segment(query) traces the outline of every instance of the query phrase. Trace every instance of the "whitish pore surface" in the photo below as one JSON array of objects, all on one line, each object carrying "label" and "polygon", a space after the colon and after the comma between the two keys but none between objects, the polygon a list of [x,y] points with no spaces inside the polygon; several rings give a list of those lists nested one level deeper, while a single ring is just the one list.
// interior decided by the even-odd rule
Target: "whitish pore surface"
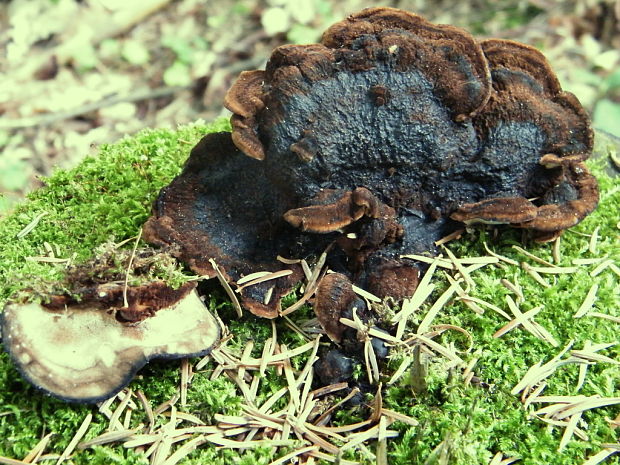
[{"label": "whitish pore surface", "polygon": [[4,310],[2,326],[5,346],[26,378],[38,387],[58,397],[68,400],[90,402],[107,398],[117,392],[129,382],[137,370],[154,357],[177,358],[207,353],[219,338],[219,328],[215,319],[209,312],[194,290],[189,295],[173,306],[159,310],[155,315],[137,324],[130,325],[119,323],[112,312],[88,307],[72,307],[59,311],[51,311],[36,303],[8,305]]}]

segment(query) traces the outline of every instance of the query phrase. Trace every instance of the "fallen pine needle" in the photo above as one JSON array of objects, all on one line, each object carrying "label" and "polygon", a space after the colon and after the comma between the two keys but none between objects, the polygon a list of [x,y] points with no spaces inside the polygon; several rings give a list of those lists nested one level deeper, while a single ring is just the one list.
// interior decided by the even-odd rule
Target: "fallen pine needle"
[{"label": "fallen pine needle", "polygon": [[240,279],[237,283],[240,287],[236,289],[236,293],[240,293],[242,289],[251,286],[272,280],[291,275],[293,271],[289,269],[285,270],[281,270],[276,272],[257,272]]},{"label": "fallen pine needle", "polygon": [[620,317],[616,317],[611,315],[605,314],[598,312],[590,312],[589,315],[590,316],[608,320],[616,323],[620,323]]},{"label": "fallen pine needle", "polygon": [[0,464],[9,465],[28,465],[28,462],[20,461],[22,460],[13,459],[8,457],[0,456]]},{"label": "fallen pine needle", "polygon": [[92,420],[93,415],[90,412],[85,418],[76,433],[58,459],[55,465],[58,465],[65,461],[72,453],[82,438],[85,434]]},{"label": "fallen pine needle", "polygon": [[572,274],[577,272],[578,268],[577,266],[571,267],[560,267],[555,265],[551,267],[548,266],[544,267],[534,266],[530,266],[530,269],[538,273],[543,274]]},{"label": "fallen pine needle", "polygon": [[231,300],[232,304],[236,311],[238,317],[241,318],[242,316],[242,309],[238,299],[236,295],[220,270],[214,259],[210,258],[209,262],[216,273],[218,279],[220,283]]},{"label": "fallen pine needle", "polygon": [[597,247],[598,243],[600,226],[596,226],[594,230],[591,235],[589,243],[589,252],[594,255],[595,255],[597,251]]},{"label": "fallen pine needle", "polygon": [[320,459],[326,461],[336,463],[339,465],[359,465],[359,463],[350,461],[343,459],[337,456],[330,455],[317,450],[309,452],[309,455]]},{"label": "fallen pine needle", "polygon": [[580,318],[586,315],[592,308],[596,300],[596,294],[598,290],[598,284],[594,283],[591,287],[588,292],[584,300],[577,311],[574,315],[574,318]]},{"label": "fallen pine needle", "polygon": [[438,240],[433,243],[437,246],[440,246],[453,240],[458,239],[462,236],[461,235],[466,231],[463,229],[459,229],[445,236]]},{"label": "fallen pine needle", "polygon": [[453,264],[455,268],[460,274],[461,278],[467,283],[467,292],[471,288],[475,287],[475,283],[469,274],[465,269],[462,262],[458,259],[450,249],[442,245],[443,250],[444,249],[450,260]]},{"label": "fallen pine needle", "polygon": [[286,463],[299,456],[313,451],[317,451],[319,447],[313,446],[308,446],[303,448],[295,450],[291,453],[287,454],[280,458],[269,463],[269,465],[281,465]]},{"label": "fallen pine needle", "polygon": [[51,438],[55,433],[49,433],[41,439],[31,450],[23,459],[23,462],[28,463],[36,463],[41,455],[42,455],[49,442]]},{"label": "fallen pine needle", "polygon": [[120,429],[121,430],[125,429],[123,425],[121,424],[119,420],[124,410],[127,406],[131,400],[132,395],[132,391],[130,389],[126,395],[121,401],[116,409],[110,418],[108,430]]},{"label": "fallen pine needle", "polygon": [[558,452],[562,452],[568,444],[572,437],[574,433],[582,414],[580,411],[579,413],[575,414],[570,417],[567,425],[564,431],[558,448]]},{"label": "fallen pine needle", "polygon": [[597,398],[593,396],[577,403],[573,405],[569,408],[563,411],[556,416],[557,419],[563,419],[573,415],[587,410],[591,410],[597,408],[620,404],[620,397],[601,398]]},{"label": "fallen pine needle", "polygon": [[422,304],[432,293],[435,288],[435,284],[431,284],[430,282],[439,263],[439,259],[437,257],[431,264],[418,285],[411,298],[404,300],[401,311],[395,315],[393,321],[398,323],[396,334],[396,338],[400,340],[403,336],[406,328],[408,318],[419,309]]},{"label": "fallen pine needle", "polygon": [[536,385],[553,374],[557,368],[568,363],[575,363],[570,360],[564,361],[560,360],[563,355],[570,350],[573,344],[573,341],[569,341],[569,343],[554,357],[548,362],[544,364],[540,361],[531,366],[527,371],[519,383],[511,390],[511,394],[515,395],[522,391],[529,391],[531,387]]},{"label": "fallen pine needle", "polygon": [[579,265],[577,266],[586,265],[599,264],[607,259],[607,257],[601,257],[597,258],[593,258],[577,259],[573,259],[572,262],[573,265]]},{"label": "fallen pine needle", "polygon": [[528,264],[522,261],[521,266],[534,280],[544,287],[548,288],[552,286],[536,271]]},{"label": "fallen pine needle", "polygon": [[499,260],[504,262],[515,266],[519,266],[519,262],[491,251],[486,242],[483,243],[485,249],[491,256],[496,258]]},{"label": "fallen pine needle", "polygon": [[153,429],[155,424],[155,420],[152,408],[148,400],[142,390],[138,390],[136,394],[142,405],[147,417],[149,424],[149,431]]},{"label": "fallen pine needle", "polygon": [[390,410],[389,409],[381,408],[381,414],[392,419],[392,420],[401,422],[407,424],[411,426],[418,426],[419,422],[413,418],[405,415],[401,413]]},{"label": "fallen pine needle", "polygon": [[20,231],[17,233],[16,238],[19,239],[23,238],[33,230],[34,230],[40,221],[43,217],[49,214],[48,212],[44,211],[35,216],[31,222],[27,225]]},{"label": "fallen pine needle", "polygon": [[521,288],[515,284],[514,284],[506,279],[502,278],[500,282],[503,286],[512,292],[517,296],[518,301],[523,302],[525,301],[525,298]]},{"label": "fallen pine needle", "polygon": [[88,441],[82,442],[76,447],[81,450],[97,445],[101,445],[125,440],[132,437],[139,431],[144,427],[141,425],[135,428],[126,430],[118,431],[111,431],[104,433],[99,436]]},{"label": "fallen pine needle", "polygon": [[533,254],[524,249],[523,248],[516,245],[514,245],[511,247],[527,257],[540,264],[545,265],[549,267],[556,267],[556,265]]},{"label": "fallen pine needle", "polygon": [[606,448],[594,455],[589,458],[582,465],[597,465],[603,462],[609,457],[614,454],[620,452],[618,449]]},{"label": "fallen pine needle", "polygon": [[176,464],[199,446],[207,442],[206,436],[201,435],[184,444],[179,448],[163,462],[163,465],[174,465]]},{"label": "fallen pine needle", "polygon": [[426,337],[422,335],[416,334],[411,337],[408,341],[414,340],[418,340],[427,346],[431,349],[437,352],[447,358],[459,364],[464,364],[463,360],[454,353],[447,348],[439,344],[431,339]]},{"label": "fallen pine needle", "polygon": [[420,324],[417,329],[417,334],[423,334],[428,331],[432,322],[440,310],[445,306],[455,293],[459,282],[455,281],[433,304],[426,314],[424,318]]},{"label": "fallen pine needle", "polygon": [[358,287],[359,286],[352,285],[352,288],[354,292],[360,296],[365,298],[372,302],[376,302],[377,303],[382,301],[380,298],[369,292],[363,289]]},{"label": "fallen pine needle", "polygon": [[615,263],[612,259],[608,259],[602,262],[590,272],[590,277],[595,277],[601,273],[611,265]]}]

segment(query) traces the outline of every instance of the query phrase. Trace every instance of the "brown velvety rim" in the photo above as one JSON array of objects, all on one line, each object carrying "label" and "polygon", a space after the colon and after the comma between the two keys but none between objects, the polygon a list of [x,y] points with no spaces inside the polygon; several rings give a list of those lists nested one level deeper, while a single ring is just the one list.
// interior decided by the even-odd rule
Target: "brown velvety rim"
[{"label": "brown velvety rim", "polygon": [[454,212],[449,216],[453,219],[464,223],[483,222],[502,224],[519,223],[533,220],[537,215],[537,210],[536,206],[526,199],[521,197],[509,197],[505,198],[498,198],[486,199],[480,202],[462,205]]},{"label": "brown velvety rim", "polygon": [[[239,293],[239,298],[241,306],[247,309],[253,314],[260,317],[271,319],[278,317],[282,308],[281,305],[282,298],[289,294],[297,284],[303,280],[304,274],[300,265],[293,264],[284,266],[283,265],[282,270],[292,270],[291,274],[283,277],[256,284],[248,287],[244,287]],[[236,283],[232,282],[233,289]]]},{"label": "brown velvety rim", "polygon": [[385,208],[390,208],[382,205],[378,199],[366,188],[361,187],[351,191],[344,192],[330,202],[328,198],[326,202],[290,210],[284,214],[284,219],[293,226],[305,232],[320,233],[328,233],[337,231],[357,221],[364,216],[375,218],[381,215]]},{"label": "brown velvety rim", "polygon": [[461,206],[451,215],[452,219],[466,223],[485,222],[508,224],[518,227],[534,230],[539,241],[549,241],[556,237],[564,230],[577,224],[596,208],[599,198],[598,184],[595,177],[590,174],[584,163],[577,163],[564,166],[564,180],[576,189],[578,198],[561,204],[548,204],[537,207],[531,202],[523,198],[502,198],[488,199],[481,202]]},{"label": "brown velvety rim", "polygon": [[260,70],[242,72],[235,83],[227,93],[224,100],[224,106],[236,115],[230,120],[233,127],[233,140],[236,146],[240,148],[247,155],[260,160],[264,159],[264,151],[256,133],[256,123],[253,118],[265,106],[262,99],[264,76],[265,72]]},{"label": "brown velvety rim", "polygon": [[[195,244],[200,242],[213,254],[215,246],[207,246],[210,242],[209,238],[199,233],[196,228],[192,229],[191,224],[182,223],[167,215],[161,216],[151,216],[143,226],[143,236],[145,241],[156,246],[165,247],[173,245],[179,246],[177,250],[173,249],[172,254],[185,263],[197,274],[210,278],[215,277],[216,273],[211,264],[204,258],[210,254],[205,250],[196,249]],[[186,239],[190,233],[196,240],[188,242]]]},{"label": "brown velvety rim", "polygon": [[367,279],[367,289],[374,295],[382,299],[390,297],[397,301],[401,301],[412,296],[417,288],[419,281],[419,269],[413,265],[396,260],[388,260],[371,270]]},{"label": "brown velvety rim", "polygon": [[[277,115],[282,98],[302,92],[300,84],[329,78],[334,75],[340,50],[349,46],[351,41],[363,34],[375,35],[379,42],[374,47],[392,51],[397,60],[396,70],[404,71],[417,65],[419,53],[424,53],[427,60],[435,61],[436,66],[423,66],[419,68],[435,85],[438,95],[450,109],[456,121],[462,121],[480,112],[489,98],[491,85],[489,69],[481,48],[470,34],[463,30],[449,25],[435,25],[421,17],[404,11],[390,8],[371,8],[335,24],[324,33],[321,44],[301,45],[285,45],[274,49],[265,71],[243,72],[229,90],[225,98],[225,106],[235,114],[231,119],[234,143],[247,155],[257,159],[264,159],[265,150],[258,134],[257,115],[263,111]],[[366,56],[359,56],[356,62],[347,62],[347,71],[353,72],[370,69],[376,66],[376,51],[368,50]],[[472,86],[471,79],[452,57],[456,56],[466,57],[477,82]]]},{"label": "brown velvety rim", "polygon": [[562,204],[553,204],[543,205],[537,208],[537,216],[532,220],[514,225],[522,228],[526,228],[546,233],[564,230],[577,224],[596,208],[599,198],[599,193],[598,184],[595,177],[591,175],[585,164],[579,163],[569,167],[566,171],[566,181],[570,183],[577,191],[578,198]]},{"label": "brown velvety rim", "polygon": [[[499,39],[490,39],[480,43],[488,61],[491,73],[506,70],[511,74],[499,80],[497,76],[493,79],[493,87],[488,104],[477,120],[478,126],[483,129],[494,125],[495,121],[502,120],[508,113],[513,121],[535,121],[544,131],[548,140],[548,145],[543,151],[556,154],[561,157],[569,157],[576,161],[582,161],[589,157],[593,146],[593,135],[588,114],[574,95],[562,90],[556,76],[542,53],[532,47],[512,41]],[[580,149],[567,146],[572,141],[579,142]]]},{"label": "brown velvety rim", "polygon": [[559,82],[552,69],[543,54],[535,48],[528,45],[513,41],[502,39],[489,39],[480,42],[480,45],[488,62],[494,67],[500,66],[512,70],[520,70],[534,78],[537,82],[543,86],[547,95],[552,96],[559,94],[562,90]]}]

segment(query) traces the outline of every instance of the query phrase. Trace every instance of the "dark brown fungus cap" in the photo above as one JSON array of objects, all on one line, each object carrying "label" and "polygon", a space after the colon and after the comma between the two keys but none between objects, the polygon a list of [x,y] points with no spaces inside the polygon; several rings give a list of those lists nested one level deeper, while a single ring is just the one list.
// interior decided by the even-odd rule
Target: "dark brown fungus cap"
[{"label": "dark brown fungus cap", "polygon": [[[596,205],[598,197],[596,182],[581,163],[592,151],[592,133],[586,113],[573,95],[563,91],[543,55],[532,47],[505,40],[476,41],[468,32],[452,26],[435,25],[414,14],[391,8],[370,8],[353,15],[326,30],[320,44],[283,46],[275,49],[264,71],[243,72],[226,96],[225,104],[232,112],[232,134],[207,135],[193,151],[182,175],[163,191],[145,231],[152,243],[180,246],[179,258],[201,274],[215,275],[208,259],[214,259],[231,283],[254,271],[275,271],[288,267],[274,260],[277,255],[300,258],[318,255],[330,245],[335,269],[360,286],[373,289],[378,295],[402,299],[415,291],[419,270],[399,260],[402,253],[436,252],[434,241],[467,223],[500,223],[531,229],[540,240],[546,240],[583,219]],[[280,298],[303,275],[291,264],[292,274],[244,294],[242,304],[261,315],[276,316]],[[343,290],[336,299],[334,291],[347,286],[329,274],[315,301],[320,314],[348,306]],[[329,325],[328,334],[337,340],[339,332]]]},{"label": "dark brown fungus cap", "polygon": [[141,367],[154,358],[178,358],[207,354],[219,338],[219,325],[195,292],[193,284],[188,284],[175,291],[161,282],[127,289],[128,308],[124,307],[123,286],[111,284],[83,291],[80,304],[58,295],[48,306],[32,303],[7,305],[0,317],[4,346],[25,378],[37,387],[54,396],[71,402],[96,402],[110,397],[127,385]]}]

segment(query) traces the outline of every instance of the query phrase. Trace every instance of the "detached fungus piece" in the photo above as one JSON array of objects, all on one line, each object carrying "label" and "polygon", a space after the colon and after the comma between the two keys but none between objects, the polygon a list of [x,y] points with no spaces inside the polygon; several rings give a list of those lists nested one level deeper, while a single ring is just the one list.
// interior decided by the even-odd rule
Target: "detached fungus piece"
[{"label": "detached fungus piece", "polygon": [[226,107],[232,111],[232,135],[223,133],[206,136],[192,152],[182,174],[162,191],[144,233],[152,243],[179,247],[178,257],[198,273],[214,277],[209,258],[219,264],[232,287],[242,277],[258,271],[292,270],[291,275],[241,290],[241,304],[260,316],[277,316],[281,297],[303,277],[298,266],[276,262],[276,255],[305,259],[329,248],[328,265],[339,274],[326,274],[315,298],[315,308],[326,331],[336,342],[343,336],[337,317],[351,308],[350,281],[382,298],[401,300],[414,293],[420,274],[416,266],[400,260],[402,254],[437,252],[434,242],[467,224],[492,223],[531,229],[538,240],[547,240],[581,221],[598,203],[597,183],[582,163],[591,153],[593,136],[586,113],[573,95],[564,91],[542,54],[530,46],[504,40],[477,41],[468,32],[452,26],[432,24],[419,16],[393,8],[369,8],[328,28],[319,44],[276,47],[264,70],[243,72],[224,98]]},{"label": "detached fungus piece", "polygon": [[[128,314],[123,314],[122,285],[110,285],[98,288],[102,295],[85,296],[81,303],[54,309],[36,303],[8,304],[0,317],[5,348],[24,377],[38,388],[56,397],[73,402],[96,402],[110,397],[122,389],[149,360],[157,358],[171,359],[207,354],[219,339],[219,326],[199,297],[192,284],[186,285],[178,292],[160,283],[153,286],[143,286],[139,289],[129,289],[130,308],[135,310],[148,308],[149,317],[141,315],[138,322],[120,323]],[[56,303],[63,299],[58,296]]]}]

